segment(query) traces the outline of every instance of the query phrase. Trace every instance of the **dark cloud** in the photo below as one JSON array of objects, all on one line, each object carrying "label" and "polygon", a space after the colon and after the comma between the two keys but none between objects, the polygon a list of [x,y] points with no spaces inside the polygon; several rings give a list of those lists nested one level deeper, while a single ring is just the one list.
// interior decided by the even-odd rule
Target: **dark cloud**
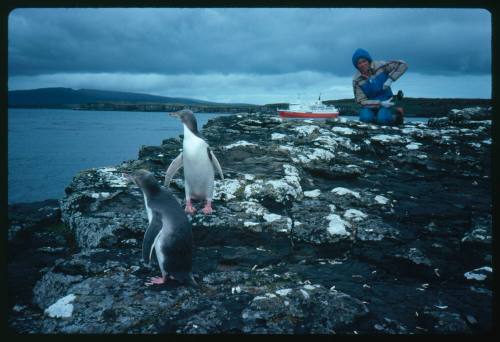
[{"label": "dark cloud", "polygon": [[342,76],[351,75],[354,71],[351,62],[352,52],[359,47],[367,49],[375,59],[401,59],[409,62],[411,72],[434,75],[452,75],[460,73],[482,75],[491,73],[491,14],[485,10],[472,9],[253,9],[20,9],[13,11],[9,17],[9,76],[52,74],[57,73],[111,73],[116,72],[170,74],[236,73],[273,74],[311,71]]}]

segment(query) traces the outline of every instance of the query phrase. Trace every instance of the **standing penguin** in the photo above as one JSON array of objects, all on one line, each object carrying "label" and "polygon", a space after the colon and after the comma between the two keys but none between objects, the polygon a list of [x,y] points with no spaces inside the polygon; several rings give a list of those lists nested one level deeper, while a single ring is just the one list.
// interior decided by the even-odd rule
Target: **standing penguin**
[{"label": "standing penguin", "polygon": [[187,218],[180,205],[170,192],[159,184],[152,173],[146,170],[139,170],[132,175],[124,174],[124,176],[136,184],[143,191],[146,209],[148,213],[149,225],[145,233],[143,243],[142,250],[143,260],[150,265],[153,249],[155,250],[162,276],[160,277],[154,277],[145,285],[162,284],[166,281],[168,276],[182,283],[187,283],[191,285],[198,286],[192,275],[192,228]]},{"label": "standing penguin", "polygon": [[196,118],[191,110],[183,110],[169,114],[180,118],[184,127],[183,150],[171,163],[166,172],[164,185],[168,187],[172,178],[183,165],[184,169],[186,203],[185,212],[192,214],[197,210],[192,205],[191,199],[205,200],[206,204],[202,210],[204,214],[211,214],[213,210],[211,206],[214,188],[214,166],[220,174],[221,179],[224,179],[220,164],[202,135],[198,130]]}]

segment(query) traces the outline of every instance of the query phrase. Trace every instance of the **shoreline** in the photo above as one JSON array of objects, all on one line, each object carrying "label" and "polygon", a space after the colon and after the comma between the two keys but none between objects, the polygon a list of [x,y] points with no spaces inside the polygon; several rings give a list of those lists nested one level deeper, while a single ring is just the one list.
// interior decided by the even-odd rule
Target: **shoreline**
[{"label": "shoreline", "polygon": [[[244,112],[252,114],[275,114],[278,108],[288,108],[288,103],[279,103],[260,105],[219,105],[174,104],[154,103],[123,103],[103,102],[101,103],[75,104],[59,105],[48,105],[44,106],[34,105],[20,105],[9,107],[15,109],[69,109],[73,110],[114,111],[153,112],[171,112],[183,109],[190,109],[196,113],[210,113],[233,114]],[[397,105],[403,107],[407,113],[412,113],[407,117],[423,117],[430,118],[445,117],[451,109],[459,109],[475,107],[492,107],[492,99],[442,98],[413,98],[409,97],[398,101]],[[321,102],[327,105],[335,105],[341,112],[340,116],[357,116],[360,106],[352,99],[340,99],[338,100],[326,100]]]},{"label": "shoreline", "polygon": [[[37,183],[34,183],[34,181],[39,181],[40,175],[39,178],[26,178],[23,188],[15,187],[9,187],[10,193],[12,193],[12,197],[17,201],[13,202],[8,202],[8,205],[19,203],[27,203],[39,201],[44,199],[37,196],[33,196],[37,198],[34,201],[30,200],[23,200],[19,201],[19,198],[27,198],[27,195],[31,195],[25,190],[29,187],[37,188]],[[112,154],[108,156],[112,159],[112,163],[105,160],[101,160],[93,165],[89,163],[85,166],[81,165],[81,170],[94,167],[99,167],[102,165],[113,165],[124,161],[128,159],[137,158],[137,149],[143,144],[150,145],[152,142],[142,142],[138,140],[140,139],[135,139],[137,146],[130,150],[130,146],[126,148],[131,152],[126,156],[121,156],[121,154],[119,159],[117,154],[117,159],[111,158]],[[50,196],[45,198],[46,199],[56,198],[56,195],[60,194],[59,200],[64,196],[64,189],[71,180],[67,172],[64,177],[64,182],[62,182],[56,179],[52,179],[51,183],[56,182],[53,187],[49,189],[45,185],[43,188],[39,188],[40,193],[44,193],[41,191],[47,191]],[[415,121],[427,121],[430,119],[424,118],[407,118],[407,124]],[[207,116],[200,115],[199,122],[202,122],[206,120],[211,117],[212,113],[206,113]],[[340,120],[344,120],[344,119],[357,121],[358,117],[341,117]],[[12,162],[9,167],[15,168],[20,162]],[[295,120],[299,122],[306,122],[305,120],[299,119],[281,119],[284,120]],[[230,116],[239,114],[215,114],[217,115]],[[113,115],[116,119],[114,120],[119,120],[120,114]],[[46,169],[43,174],[47,175],[50,173]],[[129,115],[127,111],[124,115],[135,116],[135,114],[130,114]],[[86,153],[84,158],[89,158],[88,152]],[[53,124],[57,124],[57,121],[49,121]],[[17,145],[13,145],[16,140],[14,138],[11,147]],[[59,159],[53,159],[54,163],[57,163]],[[16,191],[18,188],[18,194],[14,193],[13,190]],[[164,113],[158,113],[159,116],[164,115]],[[63,179],[63,178],[60,174],[58,179]],[[50,189],[59,189],[57,192]],[[137,118],[142,117],[138,113]],[[15,113],[11,113],[10,116],[14,115],[15,117]],[[67,116],[71,116],[71,113],[68,113]],[[108,122],[104,119],[102,119],[103,122]],[[95,116],[101,116],[100,112],[99,114]],[[158,139],[162,139],[161,137],[157,137]],[[21,155],[23,155],[23,151],[21,151]],[[180,130],[179,134],[183,133]],[[316,120],[315,118],[310,120]],[[325,120],[324,118],[319,120]],[[121,151],[115,151],[119,153]],[[14,184],[20,184],[18,182]],[[55,136],[57,133],[55,131]],[[56,156],[51,157],[56,158]],[[156,117],[156,114],[153,115]],[[22,196],[18,195],[23,194]],[[75,141],[73,145],[76,143]],[[12,121],[15,122],[15,120]],[[77,171],[74,172],[77,173]],[[73,176],[73,174],[70,175]],[[16,179],[16,177],[13,178]]]}]

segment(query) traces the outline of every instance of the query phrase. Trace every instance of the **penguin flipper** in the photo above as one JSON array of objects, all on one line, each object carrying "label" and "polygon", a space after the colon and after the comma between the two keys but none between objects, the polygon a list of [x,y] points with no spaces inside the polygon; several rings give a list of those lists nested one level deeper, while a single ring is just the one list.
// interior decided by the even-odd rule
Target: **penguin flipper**
[{"label": "penguin flipper", "polygon": [[160,235],[162,228],[162,222],[160,214],[153,210],[151,222],[148,227],[144,235],[142,250],[143,259],[148,265],[151,261],[152,252],[157,241]]},{"label": "penguin flipper", "polygon": [[182,166],[182,151],[171,163],[167,169],[166,171],[164,183],[165,186],[168,187],[172,178]]},{"label": "penguin flipper", "polygon": [[215,167],[219,173],[222,180],[224,179],[223,173],[220,165],[219,162],[214,154],[208,146],[207,148],[207,152],[210,159],[212,163]]}]

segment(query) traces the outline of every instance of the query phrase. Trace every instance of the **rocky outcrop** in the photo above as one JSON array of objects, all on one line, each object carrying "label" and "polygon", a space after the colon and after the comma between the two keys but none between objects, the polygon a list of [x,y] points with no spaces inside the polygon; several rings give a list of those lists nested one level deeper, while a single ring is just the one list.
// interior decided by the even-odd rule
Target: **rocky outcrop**
[{"label": "rocky outcrop", "polygon": [[[122,172],[142,168],[150,169],[162,182],[166,168],[182,147],[181,139],[165,139],[160,146],[142,147],[138,158],[113,167],[85,170],[75,176],[60,204],[62,222],[72,231],[78,252],[60,259],[44,271],[33,290],[32,303],[12,310],[9,326],[17,332],[70,333],[346,333],[447,333],[485,332],[491,330],[491,110],[481,108],[450,112],[446,119],[394,127],[379,126],[341,119],[323,121],[305,120],[283,120],[271,115],[239,114],[210,120],[202,130],[223,168],[225,180],[217,179],[213,215],[205,216],[198,211],[191,219],[195,245],[193,266],[200,288],[185,287],[174,284],[147,288],[143,282],[158,273],[157,266],[147,267],[140,260],[140,247],[147,220],[142,193],[122,178]],[[179,201],[184,202],[182,170],[172,181],[170,188]]]},{"label": "rocky outcrop", "polygon": [[[9,228],[7,233],[8,241],[11,245],[21,240],[32,239],[37,228],[59,223],[61,216],[61,212],[58,200],[48,200],[42,202],[32,203],[14,204],[9,207],[9,216],[8,214]],[[42,239],[38,235],[36,239]]]}]

